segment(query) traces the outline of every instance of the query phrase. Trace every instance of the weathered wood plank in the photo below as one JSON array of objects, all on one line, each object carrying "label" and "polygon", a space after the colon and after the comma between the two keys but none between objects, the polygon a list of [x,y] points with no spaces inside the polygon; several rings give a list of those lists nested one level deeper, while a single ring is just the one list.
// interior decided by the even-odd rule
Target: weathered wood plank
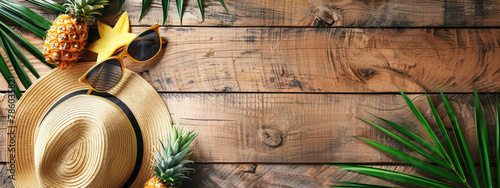
[{"label": "weathered wood plank", "polygon": [[[411,185],[395,182],[387,181],[342,170],[339,170],[334,167],[329,165],[313,164],[196,164],[192,166],[196,172],[190,175],[192,180],[183,182],[182,187],[188,187],[192,188],[197,187],[293,187],[330,187],[333,185],[338,185],[337,182],[353,182],[392,186],[407,187]],[[377,165],[372,167],[393,170],[418,175],[422,175],[429,176],[425,172],[410,166],[401,166],[387,165],[383,166]],[[6,188],[13,188],[12,180],[8,178],[8,172],[6,167],[6,163],[0,163],[0,186]]]},{"label": "weathered wood plank", "polygon": [[[344,28],[248,28],[161,27],[161,34],[168,42],[157,59],[147,63],[136,63],[126,62],[127,67],[142,74],[158,91],[181,91],[212,92],[217,91],[264,92],[396,92],[395,84],[408,92],[422,92],[420,85],[429,91],[436,92],[435,85],[447,92],[472,92],[473,84],[482,92],[500,92],[500,62],[500,29],[366,29]],[[50,69],[29,56],[38,71],[43,75]],[[41,49],[42,40],[28,33],[26,37]],[[88,52],[82,61],[95,61],[95,54]],[[0,79],[0,90],[5,91],[7,87],[5,80]],[[135,33],[142,31],[146,27],[132,27]],[[95,40],[98,33],[94,30],[91,34]]]},{"label": "weathered wood plank", "polygon": [[[251,162],[284,163],[327,163],[336,162],[357,163],[402,162],[352,137],[357,136],[375,141],[404,150],[408,150],[397,143],[391,138],[357,119],[357,117],[376,120],[362,110],[371,112],[404,125],[401,117],[415,125],[419,125],[404,101],[399,95],[349,95],[337,94],[331,95],[315,94],[187,94],[162,94],[175,123],[197,130],[200,134],[194,144],[193,160],[201,162]],[[473,95],[448,95],[456,109],[461,125],[472,147],[472,152],[476,154],[473,113]],[[484,95],[483,99],[489,125],[493,127],[495,120],[493,105],[498,95]],[[428,119],[433,122],[430,110],[424,95],[410,95],[412,99]],[[437,95],[433,95],[434,101],[446,121],[448,121],[444,107]],[[425,133],[421,126],[417,126],[421,132]]]},{"label": "weathered wood plank", "polygon": [[9,178],[10,174],[9,175],[7,163],[2,163],[4,162],[0,163],[0,187],[7,188],[14,188],[14,186],[12,182],[11,178]]},{"label": "weathered wood plank", "polygon": [[[330,187],[334,185],[341,185],[337,182],[351,182],[400,187],[415,187],[415,185],[407,184],[394,181],[384,180],[347,171],[339,170],[332,166],[319,164],[195,164],[194,167],[196,171],[192,176],[192,181],[186,181],[182,187]],[[372,167],[393,170],[401,172],[423,176],[440,179],[439,177],[431,176],[426,172],[411,166],[380,165],[370,166]],[[449,182],[453,185],[455,183]]]},{"label": "weathered wood plank", "polygon": [[[404,101],[399,95],[383,94],[376,95],[368,94],[276,94],[220,93],[216,94],[170,93],[161,94],[170,111],[174,123],[186,126],[199,132],[199,136],[193,144],[194,153],[191,158],[197,162],[212,163],[321,163],[403,163],[387,154],[386,154],[353,137],[357,136],[373,140],[415,154],[396,142],[391,138],[361,121],[357,117],[376,120],[364,111],[365,110],[404,125],[402,117],[415,125],[419,125]],[[463,130],[469,142],[475,157],[476,150],[473,111],[473,97],[469,94],[452,94],[448,96],[455,109]],[[484,94],[482,98],[485,109],[488,125],[494,126],[494,114],[493,105],[499,96]],[[431,114],[424,95],[417,94],[409,96],[422,111],[429,121],[433,122]],[[435,104],[445,122],[448,122],[444,107],[438,95],[432,95]],[[1,145],[0,155],[5,155],[5,145]],[[0,121],[3,131],[6,127],[7,121]],[[2,105],[2,115],[5,119],[5,107]],[[6,134],[0,134],[0,140],[5,140]],[[417,126],[420,131],[424,131],[421,126]]]},{"label": "weathered wood plank", "polygon": [[[5,162],[7,159],[6,155],[7,151],[7,147],[10,143],[6,140],[11,136],[7,134],[8,126],[9,115],[13,116],[15,111],[15,106],[17,103],[17,99],[16,99],[14,94],[12,93],[1,93],[0,96],[0,162]],[[11,100],[10,102],[9,100],[9,95]]]},{"label": "weathered wood plank", "polygon": [[[443,27],[478,27],[500,26],[500,0],[483,0],[479,1],[473,0],[450,1],[444,0],[395,0],[391,1],[349,0],[341,1],[319,0],[284,0],[280,1],[258,0],[225,0],[229,13],[225,12],[223,8],[217,0],[207,0],[202,2],[205,12],[205,21],[202,20],[196,0],[190,0],[185,2],[183,25],[188,26],[282,26],[331,27]],[[142,20],[138,20],[141,10],[142,0],[126,0],[122,10],[128,10],[133,25],[150,25],[163,22],[161,0],[153,0],[149,9]],[[48,10],[22,0],[15,0],[29,7],[49,20],[53,20],[58,15]],[[166,24],[172,26],[179,26],[180,22],[175,2],[173,0],[170,5],[169,17]],[[117,0],[112,0],[113,5],[108,12],[108,16],[97,20],[113,25],[117,18]],[[64,0],[55,0],[59,3]]]}]

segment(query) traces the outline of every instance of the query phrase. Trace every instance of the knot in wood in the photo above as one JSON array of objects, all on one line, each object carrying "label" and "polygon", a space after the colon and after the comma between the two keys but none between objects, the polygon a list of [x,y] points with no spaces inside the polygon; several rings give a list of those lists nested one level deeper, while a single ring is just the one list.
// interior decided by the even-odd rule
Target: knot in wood
[{"label": "knot in wood", "polygon": [[319,20],[330,26],[332,26],[334,23],[338,21],[340,17],[338,13],[334,8],[325,6],[314,6],[316,7],[312,7],[310,11],[311,11],[312,15],[313,15]]},{"label": "knot in wood", "polygon": [[259,129],[258,134],[258,136],[259,140],[268,146],[272,147],[276,147],[280,145],[282,141],[282,133],[279,131],[274,129],[268,128],[264,128],[266,129]]}]

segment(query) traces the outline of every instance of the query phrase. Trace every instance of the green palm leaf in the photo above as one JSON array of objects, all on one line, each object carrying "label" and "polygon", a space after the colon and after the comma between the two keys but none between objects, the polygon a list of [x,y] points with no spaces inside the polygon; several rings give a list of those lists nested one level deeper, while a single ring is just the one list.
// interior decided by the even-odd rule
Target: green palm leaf
[{"label": "green palm leaf", "polygon": [[14,78],[11,73],[8,67],[1,54],[0,55],[0,71],[2,75],[9,85],[9,87],[10,89],[11,87],[15,94],[18,99],[21,97],[21,92],[17,84],[15,83]]},{"label": "green palm leaf", "polygon": [[[366,112],[373,116],[385,122],[390,125],[397,130],[402,133],[421,144],[428,149],[435,153],[439,153],[439,152],[436,147],[435,147],[416,134],[407,129],[400,125],[393,122],[380,117],[373,114],[369,112]],[[409,123],[405,121],[408,125]]]},{"label": "green palm leaf", "polygon": [[364,184],[359,183],[343,182],[339,182],[337,183],[341,184],[345,186],[332,186],[332,188],[338,188],[353,187],[357,187],[374,188],[393,188],[391,187],[378,185]]},{"label": "green palm leaf", "polygon": [[445,178],[459,183],[463,183],[464,181],[462,179],[455,175],[449,172],[438,167],[432,165],[424,161],[405,153],[382,144],[365,139],[357,137],[355,137],[362,140],[398,158],[416,167],[435,175],[440,176]]},{"label": "green palm leaf", "polygon": [[[496,148],[497,174],[497,181],[500,181],[500,104],[497,99],[496,104],[497,109],[496,118]],[[500,184],[500,182],[497,182],[497,184]]]},{"label": "green palm leaf", "polygon": [[228,11],[225,4],[223,0],[219,0],[219,1],[225,10],[227,14]]},{"label": "green palm leaf", "polygon": [[490,162],[489,158],[488,145],[488,139],[486,125],[479,98],[476,88],[474,87],[475,120],[476,128],[476,135],[477,139],[480,162],[482,174],[483,179],[485,187],[493,187],[493,183],[491,175]]},{"label": "green palm leaf", "polygon": [[450,157],[449,157],[441,143],[432,129],[428,123],[420,112],[417,108],[404,92],[398,87],[396,86],[400,92],[403,97],[405,101],[412,111],[421,124],[423,125],[427,132],[438,149],[439,153],[437,154],[445,159],[445,160],[450,161]]},{"label": "green palm leaf", "polygon": [[[492,174],[490,164],[491,162],[488,143],[488,132],[484,115],[478,93],[474,86],[474,115],[479,159],[483,181],[481,186],[478,174],[475,170],[475,165],[472,159],[469,148],[451,106],[442,91],[438,88],[452,126],[455,139],[453,142],[438,113],[428,94],[424,91],[437,126],[443,137],[443,144],[438,140],[436,134],[410,99],[398,88],[402,96],[414,114],[424,127],[438,148],[437,151],[442,154],[446,160],[444,162],[451,166],[451,172],[436,165],[441,162],[435,162],[430,159],[435,165],[423,161],[408,154],[382,144],[372,141],[360,138],[358,138],[404,161],[409,164],[424,170],[428,172],[445,178],[449,180],[461,183],[468,187],[492,187],[499,184],[493,182]],[[351,165],[336,165],[344,169],[391,180],[422,185],[432,187],[446,187],[451,185],[435,180],[420,177],[399,172],[381,169]],[[495,140],[496,146],[496,161],[500,161],[500,102],[497,100],[495,104],[496,108],[496,136]],[[416,146],[408,143],[409,141],[380,126],[362,118],[361,120],[380,130],[413,150]],[[388,120],[375,116],[397,129],[398,131],[403,132],[410,137],[422,138],[416,135],[409,134],[409,130]],[[500,163],[497,163],[497,180],[500,179]],[[350,187],[358,187],[363,184],[354,185],[346,184],[341,184]],[[424,147],[419,147],[415,150],[424,149]],[[446,151],[442,144],[446,145]],[[431,153],[424,153],[423,156]]]},{"label": "green palm leaf", "polygon": [[170,2],[170,0],[162,0],[163,14],[163,25],[164,25],[167,19],[168,15],[169,8]]},{"label": "green palm leaf", "polygon": [[142,3],[142,7],[140,16],[139,20],[141,20],[143,17],[146,11],[149,7],[151,2],[151,0],[143,0]]},{"label": "green palm leaf", "polygon": [[4,30],[5,33],[24,48],[38,59],[47,65],[52,68],[55,68],[56,66],[52,64],[50,64],[45,61],[45,57],[43,55],[38,49],[25,39],[14,31],[13,29],[8,26],[4,23],[0,21],[0,29]]},{"label": "green palm leaf", "polygon": [[51,0],[26,0],[30,2],[38,5],[51,10],[55,12],[61,13],[66,11],[66,7],[62,6],[62,5]]},{"label": "green palm leaf", "polygon": [[465,168],[471,180],[475,187],[480,187],[479,180],[472,157],[470,150],[463,134],[459,125],[456,117],[455,114],[443,92],[439,88],[437,88],[439,91],[445,107],[454,132],[454,137],[456,138],[457,148],[459,151],[465,166]]},{"label": "green palm leaf", "polygon": [[[361,120],[376,128],[390,136],[406,146],[414,150],[421,155],[433,162],[438,164],[439,165],[449,169],[451,168],[449,164],[448,164],[444,161],[419,147],[411,142],[399,136],[380,126],[374,123],[364,119],[359,119]],[[409,130],[402,128],[403,129],[407,131]]]},{"label": "green palm leaf", "polygon": [[176,0],[178,12],[179,13],[180,23],[182,24],[183,9],[184,1],[185,0]]},{"label": "green palm leaf", "polygon": [[119,0],[118,12],[119,11],[120,11],[125,1],[126,0]]},{"label": "green palm leaf", "polygon": [[0,1],[0,6],[4,7],[3,8],[11,13],[16,15],[24,19],[29,21],[34,24],[46,30],[48,30],[52,24],[47,20],[39,15],[28,8],[24,6],[14,3],[10,1],[6,0],[7,1]]},{"label": "green palm leaf", "polygon": [[[162,0],[163,18],[163,25],[164,25],[167,19],[169,10],[170,0]],[[177,5],[178,15],[179,13],[180,23],[182,24],[183,11],[184,7],[184,0],[175,0]],[[142,8],[139,20],[141,20],[143,17],[146,11],[149,7],[151,2],[151,0],[143,0],[142,3]],[[199,6],[200,12],[202,16],[202,20],[204,21],[204,11],[203,4],[202,0],[197,0],[197,2]],[[219,1],[225,10],[227,12],[228,12],[227,8],[223,0],[219,0]],[[122,4],[126,0],[119,0],[119,9],[121,9]]]},{"label": "green palm leaf", "polygon": [[440,117],[436,109],[427,93],[426,93],[424,89],[425,94],[432,112],[435,120],[440,130],[446,145],[447,149],[448,149],[451,156],[451,163],[450,163],[453,169],[456,170],[462,179],[465,179],[465,175],[461,166],[460,160],[456,151],[453,146],[452,142]]},{"label": "green palm leaf", "polygon": [[439,181],[419,176],[408,174],[390,170],[367,167],[354,165],[340,164],[332,164],[332,165],[340,167],[339,169],[353,171],[372,176],[402,182],[415,184],[432,187],[447,188],[451,188],[454,186]]},{"label": "green palm leaf", "polygon": [[14,43],[7,35],[3,30],[0,30],[0,36],[5,39],[12,49],[12,50],[14,53],[19,59],[30,71],[36,78],[38,78],[40,77],[38,73],[21,51]]},{"label": "green palm leaf", "polygon": [[44,38],[45,36],[45,32],[46,30],[37,26],[10,12],[5,8],[2,6],[0,6],[0,16],[7,18],[21,26],[27,29],[31,32],[35,34],[41,38]]},{"label": "green palm leaf", "polygon": [[6,37],[2,36],[0,42],[0,44],[5,51],[11,62],[13,66],[15,71],[24,87],[27,88],[32,84],[28,76],[22,67],[14,53],[12,48],[10,43],[7,39]]},{"label": "green palm leaf", "polygon": [[202,21],[204,21],[204,12],[203,7],[202,0],[198,0],[198,3],[201,15],[202,15]]}]

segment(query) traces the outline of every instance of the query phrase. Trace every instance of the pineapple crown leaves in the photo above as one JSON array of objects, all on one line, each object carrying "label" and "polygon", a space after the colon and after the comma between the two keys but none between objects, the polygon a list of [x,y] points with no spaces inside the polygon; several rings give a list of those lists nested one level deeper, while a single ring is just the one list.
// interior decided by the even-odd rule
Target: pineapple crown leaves
[{"label": "pineapple crown leaves", "polygon": [[195,169],[183,167],[185,166],[183,165],[194,162],[186,159],[193,152],[190,152],[191,148],[189,145],[191,144],[198,134],[193,131],[187,131],[186,128],[172,127],[170,133],[167,138],[167,142],[164,144],[161,140],[160,142],[161,148],[160,146],[161,154],[155,147],[154,155],[156,162],[152,160],[153,168],[156,172],[156,176],[164,181],[174,183],[180,183],[182,180],[189,179],[185,174],[191,171]]},{"label": "pineapple crown leaves", "polygon": [[90,22],[91,23],[95,21],[95,16],[97,15],[101,15],[101,10],[105,7],[103,6],[108,5],[110,4],[108,0],[69,0],[63,5],[68,8],[66,8],[66,12],[70,14],[70,15],[74,15],[79,19],[86,22]]}]

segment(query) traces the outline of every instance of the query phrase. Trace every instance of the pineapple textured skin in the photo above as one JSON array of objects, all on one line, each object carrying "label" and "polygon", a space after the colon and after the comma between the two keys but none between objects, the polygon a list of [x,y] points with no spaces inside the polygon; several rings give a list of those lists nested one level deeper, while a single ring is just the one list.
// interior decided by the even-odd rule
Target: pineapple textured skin
[{"label": "pineapple textured skin", "polygon": [[66,14],[62,14],[57,17],[52,24],[51,28],[47,31],[42,52],[47,62],[56,65],[61,69],[69,69],[75,64],[80,57],[82,53],[87,40],[88,30],[87,24],[92,24],[96,15],[101,15],[100,11],[104,8],[105,5],[109,5],[108,0],[67,0],[64,5],[66,8]]},{"label": "pineapple textured skin", "polygon": [[62,14],[56,18],[51,27],[47,32],[47,36],[44,43],[43,49],[43,53],[45,58],[47,62],[57,65],[60,69],[67,69],[72,67],[77,61],[82,53],[88,37],[87,35],[88,31],[88,28],[85,22],[77,21],[79,20],[66,14]]}]

